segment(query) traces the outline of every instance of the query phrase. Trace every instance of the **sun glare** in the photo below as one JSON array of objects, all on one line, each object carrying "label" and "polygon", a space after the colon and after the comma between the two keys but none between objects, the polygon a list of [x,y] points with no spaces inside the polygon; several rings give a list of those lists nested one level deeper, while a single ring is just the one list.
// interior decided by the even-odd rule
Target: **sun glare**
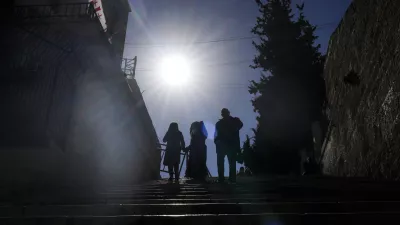
[{"label": "sun glare", "polygon": [[162,76],[165,82],[169,84],[170,85],[181,85],[185,84],[188,80],[190,76],[190,67],[188,62],[186,58],[182,56],[178,55],[175,55],[164,58],[164,60],[162,60],[161,69]]}]

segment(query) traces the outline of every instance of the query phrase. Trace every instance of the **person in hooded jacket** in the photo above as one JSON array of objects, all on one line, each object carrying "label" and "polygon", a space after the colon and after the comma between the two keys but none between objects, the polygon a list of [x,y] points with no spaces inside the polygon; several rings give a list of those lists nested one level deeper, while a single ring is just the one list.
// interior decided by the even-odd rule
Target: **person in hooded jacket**
[{"label": "person in hooded jacket", "polygon": [[187,167],[186,176],[198,180],[204,180],[207,175],[207,168],[206,164],[207,158],[207,150],[206,141],[208,134],[203,121],[198,122],[193,122],[190,128],[191,141],[189,147],[187,148],[189,152],[188,159]]}]

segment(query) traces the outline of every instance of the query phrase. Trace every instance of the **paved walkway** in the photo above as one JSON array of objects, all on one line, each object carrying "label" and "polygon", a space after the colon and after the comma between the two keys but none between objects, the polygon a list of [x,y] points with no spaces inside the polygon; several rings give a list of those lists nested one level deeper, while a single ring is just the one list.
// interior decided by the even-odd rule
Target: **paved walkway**
[{"label": "paved walkway", "polygon": [[85,203],[80,199],[72,199],[68,201],[51,204],[6,204],[0,207],[0,224],[50,224],[54,225],[63,224],[73,225],[80,224],[169,224],[260,224],[266,225],[303,224],[381,224],[391,221],[398,221],[400,217],[400,185],[396,183],[376,183],[363,180],[351,180],[328,178],[271,178],[267,179],[245,178],[239,178],[237,184],[217,184],[213,178],[206,183],[198,183],[187,180],[182,180],[178,183],[169,183],[165,180],[154,181],[143,185],[125,186],[113,186],[102,192],[96,194],[96,198],[87,198]]}]

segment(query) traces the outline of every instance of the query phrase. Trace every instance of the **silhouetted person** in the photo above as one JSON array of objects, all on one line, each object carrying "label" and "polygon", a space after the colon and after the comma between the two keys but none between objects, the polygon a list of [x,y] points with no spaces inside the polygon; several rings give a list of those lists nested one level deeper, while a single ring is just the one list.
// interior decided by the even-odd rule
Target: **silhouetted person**
[{"label": "silhouetted person", "polygon": [[207,147],[205,143],[208,135],[207,131],[202,120],[201,122],[195,122],[191,124],[190,131],[191,139],[190,144],[188,148],[189,152],[186,176],[198,180],[204,180],[207,175],[207,169],[206,165],[207,155]]},{"label": "silhouetted person", "polygon": [[237,175],[238,176],[245,176],[245,171],[244,167],[240,167],[239,171]]},{"label": "silhouetted person", "polygon": [[236,182],[236,157],[240,150],[240,143],[239,130],[244,126],[240,119],[236,117],[232,117],[228,109],[224,108],[221,112],[222,119],[217,122],[215,128],[215,134],[214,141],[216,145],[217,157],[217,161],[219,182],[224,182],[224,166],[225,156],[227,156],[229,163],[229,182]]},{"label": "silhouetted person", "polygon": [[245,171],[245,175],[248,176],[252,176],[252,173],[250,169],[248,168],[246,168]]},{"label": "silhouetted person", "polygon": [[177,123],[171,123],[168,130],[163,139],[163,142],[167,142],[166,151],[164,159],[164,165],[168,166],[168,169],[170,177],[169,180],[172,181],[174,173],[175,173],[175,180],[178,181],[179,179],[179,171],[180,155],[180,151],[185,148],[185,144],[183,136],[181,132],[179,131]]},{"label": "silhouetted person", "polygon": [[319,170],[319,167],[317,163],[310,157],[308,157],[306,161],[306,162],[303,163],[304,170],[305,170],[303,174],[304,175],[309,175],[318,174]]}]

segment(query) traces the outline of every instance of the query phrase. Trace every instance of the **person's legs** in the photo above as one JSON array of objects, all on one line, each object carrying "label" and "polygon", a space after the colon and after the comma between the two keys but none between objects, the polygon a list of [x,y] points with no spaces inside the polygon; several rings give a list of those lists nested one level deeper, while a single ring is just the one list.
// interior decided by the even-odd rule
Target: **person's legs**
[{"label": "person's legs", "polygon": [[207,155],[206,152],[207,150],[205,145],[200,145],[198,151],[198,160],[196,164],[197,164],[196,169],[197,167],[197,172],[196,179],[201,180],[199,181],[205,180],[205,179],[207,175],[206,163],[207,157],[206,159]]},{"label": "person's legs", "polygon": [[192,152],[189,152],[186,159],[187,160],[186,163],[186,175],[184,175],[188,178],[193,178],[193,170],[192,166],[193,168],[192,163],[193,165],[192,160],[193,162],[192,156]]},{"label": "person's legs", "polygon": [[179,180],[179,163],[175,163],[174,166],[175,176],[175,180]]},{"label": "person's legs", "polygon": [[224,179],[224,168],[225,154],[222,152],[218,152],[217,155],[217,161],[218,173],[218,177],[219,181],[223,181]]},{"label": "person's legs", "polygon": [[199,149],[197,145],[194,145],[193,148],[192,155],[193,153],[192,170],[192,178],[194,179],[198,179],[199,177],[199,166],[201,159],[199,157]]},{"label": "person's legs", "polygon": [[199,145],[197,150],[198,150],[197,152],[195,164],[195,170],[194,179],[195,179],[199,181],[203,181],[205,180],[207,175],[206,162],[206,147],[201,145]]},{"label": "person's legs", "polygon": [[234,182],[236,181],[236,160],[235,153],[230,152],[230,153],[227,154],[228,158],[229,166],[229,181]]},{"label": "person's legs", "polygon": [[174,171],[172,170],[174,169],[173,165],[168,165],[169,179],[170,180],[174,179],[173,178]]},{"label": "person's legs", "polygon": [[202,167],[202,174],[201,174],[203,179],[204,179],[208,176],[207,169],[207,148],[204,144],[203,156]]}]

